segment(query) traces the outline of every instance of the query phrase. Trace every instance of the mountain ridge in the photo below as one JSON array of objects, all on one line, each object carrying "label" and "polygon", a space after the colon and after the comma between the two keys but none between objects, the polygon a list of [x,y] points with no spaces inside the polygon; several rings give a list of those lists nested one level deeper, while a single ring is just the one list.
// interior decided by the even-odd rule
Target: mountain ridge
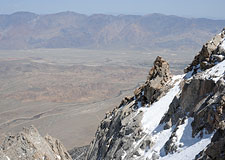
[{"label": "mountain ridge", "polygon": [[156,13],[145,15],[110,15],[100,14],[86,15],[73,12],[63,12],[52,14],[40,15],[29,12],[18,12],[8,15],[0,15],[0,49],[21,49],[44,48],[76,48],[120,50],[118,49],[141,50],[161,50],[163,49],[178,50],[197,48],[205,41],[211,37],[225,26],[225,20],[213,20],[201,18],[187,18],[171,15],[165,15]]}]

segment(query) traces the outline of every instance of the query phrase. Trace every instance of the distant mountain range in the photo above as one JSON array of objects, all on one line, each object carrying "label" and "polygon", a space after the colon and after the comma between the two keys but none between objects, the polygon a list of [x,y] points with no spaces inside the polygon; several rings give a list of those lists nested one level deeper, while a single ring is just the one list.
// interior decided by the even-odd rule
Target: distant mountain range
[{"label": "distant mountain range", "polygon": [[200,48],[201,44],[221,30],[221,28],[225,27],[225,20],[213,20],[200,18],[196,19],[185,18],[174,16],[170,16],[159,14],[151,14],[142,16],[138,15],[118,15],[118,16],[99,14],[95,14],[89,16],[72,12],[63,12],[54,14],[40,15],[28,12],[18,12],[10,15],[0,15],[0,49],[20,49],[43,48],[77,48],[100,49],[113,49],[117,50],[121,49],[144,50],[153,50],[164,49],[181,50],[191,48]]}]

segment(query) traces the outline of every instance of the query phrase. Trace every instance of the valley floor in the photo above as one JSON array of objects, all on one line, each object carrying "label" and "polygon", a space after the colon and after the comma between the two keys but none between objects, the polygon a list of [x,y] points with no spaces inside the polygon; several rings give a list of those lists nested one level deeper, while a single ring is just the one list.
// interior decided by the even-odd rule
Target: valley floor
[{"label": "valley floor", "polygon": [[24,127],[29,126],[33,124],[39,130],[42,135],[49,134],[61,140],[68,149],[78,146],[88,145],[93,138],[94,134],[99,123],[104,116],[106,112],[118,105],[122,98],[133,94],[133,90],[143,83],[156,55],[160,54],[173,62],[171,66],[174,73],[180,73],[187,62],[188,58],[184,61],[182,59],[185,54],[190,60],[192,57],[186,53],[181,53],[184,55],[174,56],[174,53],[161,51],[160,53],[156,52],[152,53],[145,52],[125,51],[103,51],[89,50],[67,49],[38,49],[34,50],[24,50],[12,51],[4,50],[0,51],[0,127],[1,139],[7,132],[18,132]]}]

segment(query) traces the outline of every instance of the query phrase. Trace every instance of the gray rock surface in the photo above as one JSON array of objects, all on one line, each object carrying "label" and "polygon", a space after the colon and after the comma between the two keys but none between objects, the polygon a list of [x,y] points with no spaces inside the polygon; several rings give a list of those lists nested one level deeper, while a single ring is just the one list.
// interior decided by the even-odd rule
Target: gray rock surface
[{"label": "gray rock surface", "polygon": [[143,92],[144,94],[144,96],[142,98],[145,98],[145,102],[144,101],[144,99],[142,99],[142,103],[144,103],[152,104],[154,102],[159,99],[162,95],[162,94],[166,89],[166,83],[171,80],[172,75],[169,69],[169,65],[162,57],[158,56],[154,62],[154,66],[150,69],[149,74],[147,78],[147,80],[144,85],[143,85],[134,91],[134,94],[136,98],[140,98],[142,95]]},{"label": "gray rock surface", "polygon": [[38,132],[37,129],[31,126],[30,128],[26,128],[21,132],[16,135],[10,135],[6,137],[3,143],[0,147],[0,160],[30,160],[34,159],[39,160],[72,160],[72,159],[69,154],[59,140],[55,139],[50,136],[46,136],[44,139]]},{"label": "gray rock surface", "polygon": [[89,148],[89,145],[81,147],[76,147],[72,149],[69,151],[68,151],[71,156],[73,160],[85,160],[86,155]]},{"label": "gray rock surface", "polygon": [[200,52],[194,58],[194,59],[191,64],[187,66],[184,70],[185,73],[191,72],[192,75],[197,73],[198,69],[205,70],[210,68],[215,65],[217,61],[221,62],[225,58],[224,49],[219,47],[219,45],[224,37],[225,37],[225,29],[223,29],[221,33],[217,35],[211,40],[204,44]]},{"label": "gray rock surface", "polygon": [[87,159],[90,160],[103,159],[107,160],[116,159],[132,159],[133,157],[140,156],[139,149],[145,149],[145,147],[150,147],[151,142],[146,136],[142,143],[136,144],[136,148],[131,148],[132,144],[137,142],[146,135],[142,130],[141,122],[143,113],[137,109],[143,106],[147,106],[151,107],[151,104],[156,101],[168,90],[169,86],[167,84],[171,79],[171,74],[169,70],[169,64],[165,60],[160,57],[157,57],[144,85],[143,85],[134,91],[134,97],[127,97],[123,99],[120,105],[111,112],[106,114],[105,119],[101,123],[96,133],[95,137],[90,146],[89,150],[87,154]]}]

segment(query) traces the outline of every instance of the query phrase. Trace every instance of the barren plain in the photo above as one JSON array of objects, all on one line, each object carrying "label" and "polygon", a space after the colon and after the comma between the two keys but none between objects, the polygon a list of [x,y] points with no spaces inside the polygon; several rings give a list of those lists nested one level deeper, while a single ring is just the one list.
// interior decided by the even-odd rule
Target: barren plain
[{"label": "barren plain", "polygon": [[89,144],[94,136],[97,126],[107,110],[108,111],[119,104],[123,97],[131,95],[134,89],[144,82],[154,60],[158,55],[162,56],[169,61],[173,74],[182,73],[183,69],[191,60],[196,52],[192,50],[175,52],[164,50],[148,52],[128,51],[107,51],[95,50],[73,49],[35,49],[31,50],[1,50],[0,55],[0,141],[5,134],[17,132],[21,130],[21,128],[32,125],[38,128],[42,135],[49,134],[61,140],[65,146],[69,149]]}]

